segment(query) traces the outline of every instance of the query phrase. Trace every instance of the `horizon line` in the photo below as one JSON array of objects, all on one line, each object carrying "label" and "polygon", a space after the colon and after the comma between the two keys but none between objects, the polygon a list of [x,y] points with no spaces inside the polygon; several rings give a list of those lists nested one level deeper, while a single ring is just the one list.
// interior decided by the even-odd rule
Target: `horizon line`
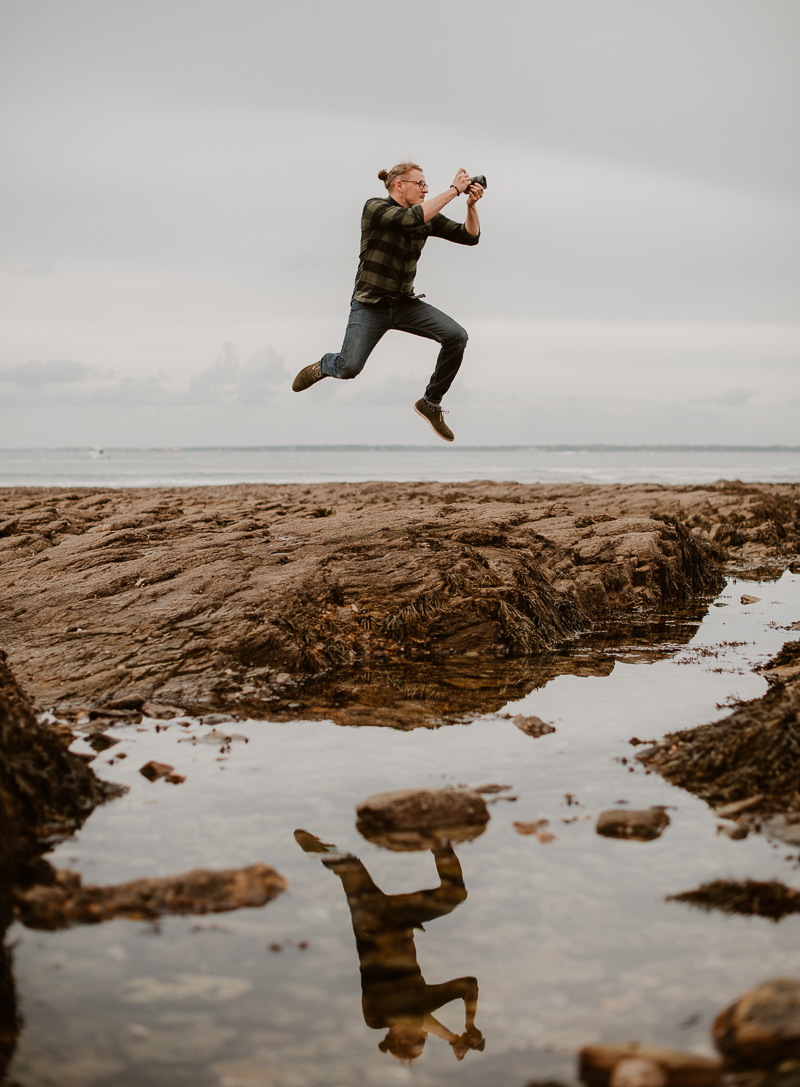
[{"label": "horizon line", "polygon": [[214,451],[236,451],[243,452],[274,451],[354,450],[363,449],[392,451],[433,450],[445,453],[454,449],[465,451],[526,450],[578,451],[599,452],[604,451],[617,452],[629,450],[643,451],[766,452],[800,452],[800,445],[770,444],[756,444],[644,443],[592,443],[572,442],[528,445],[523,443],[457,446],[360,443],[337,443],[258,445],[241,445],[221,444],[202,446],[169,446],[159,445],[137,446],[124,445],[32,446],[0,446],[0,453],[45,452],[77,452],[103,450],[122,452],[153,452],[172,453]]}]

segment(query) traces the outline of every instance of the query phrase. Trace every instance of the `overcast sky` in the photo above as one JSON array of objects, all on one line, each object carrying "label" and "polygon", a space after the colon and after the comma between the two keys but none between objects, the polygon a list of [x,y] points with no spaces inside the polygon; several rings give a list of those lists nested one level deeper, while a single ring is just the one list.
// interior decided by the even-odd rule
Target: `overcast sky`
[{"label": "overcast sky", "polygon": [[[358,254],[360,210],[366,198],[383,192],[376,171],[408,158],[421,163],[433,193],[445,190],[459,167],[488,175],[480,245],[470,249],[431,239],[419,264],[416,288],[466,327],[471,337],[461,374],[444,403],[461,444],[601,442],[800,444],[800,140],[800,4],[795,0],[541,0],[408,4],[336,0],[0,0],[0,57],[3,327],[0,342],[0,446],[386,443],[429,444],[433,435],[411,410],[434,366],[435,345],[390,332],[355,382],[325,381],[299,396],[289,389],[295,371],[341,345]],[[464,217],[464,200],[446,209],[454,219]]]}]

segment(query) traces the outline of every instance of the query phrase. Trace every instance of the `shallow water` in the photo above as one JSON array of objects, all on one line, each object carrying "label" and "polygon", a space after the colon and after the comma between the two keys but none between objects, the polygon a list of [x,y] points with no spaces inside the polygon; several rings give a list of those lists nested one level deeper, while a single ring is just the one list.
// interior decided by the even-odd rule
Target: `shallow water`
[{"label": "shallow water", "polygon": [[[505,708],[505,714],[536,714],[557,731],[532,739],[499,713],[435,729],[344,728],[329,722],[219,724],[216,731],[234,737],[227,752],[204,740],[208,724],[148,721],[111,730],[121,742],[94,760],[99,775],[131,786],[129,794],[96,811],[78,835],[57,847],[50,859],[95,884],[266,861],[289,879],[289,890],[264,908],[147,923],[122,920],[53,934],[13,928],[15,977],[24,1023],[11,1076],[23,1087],[130,1087],[190,1084],[194,1087],[382,1086],[411,1077],[417,1085],[494,1083],[514,1087],[549,1076],[574,1084],[577,1048],[590,1042],[640,1040],[711,1054],[710,1022],[738,994],[771,976],[800,976],[800,921],[708,915],[664,898],[721,877],[797,881],[797,853],[757,835],[736,842],[717,833],[719,821],[704,804],[630,762],[637,749],[627,742],[718,719],[733,699],[759,697],[767,683],[751,670],[797,635],[790,629],[800,614],[800,576],[786,574],[778,582],[730,582],[688,644],[619,653],[609,676],[561,676]],[[475,974],[480,986],[477,1019],[487,1047],[457,1063],[448,1042],[431,1035],[412,1069],[377,1049],[384,1032],[365,1025],[358,965],[348,904],[336,873],[299,849],[292,832],[300,826],[357,855],[387,894],[415,891],[438,883],[431,853],[392,853],[365,842],[354,826],[354,807],[374,791],[462,783],[511,785],[493,801],[488,829],[476,840],[456,847],[469,897],[415,935],[419,963],[429,984]],[[635,809],[666,804],[671,822],[661,838],[650,842],[612,840],[594,832],[598,814],[624,803]],[[151,758],[173,765],[187,780],[179,786],[145,780],[137,769]],[[518,833],[513,823],[548,819],[551,842]],[[463,1006],[454,1001],[436,1015],[458,1034],[463,1028]],[[743,591],[762,598],[755,606],[739,603]]]}]

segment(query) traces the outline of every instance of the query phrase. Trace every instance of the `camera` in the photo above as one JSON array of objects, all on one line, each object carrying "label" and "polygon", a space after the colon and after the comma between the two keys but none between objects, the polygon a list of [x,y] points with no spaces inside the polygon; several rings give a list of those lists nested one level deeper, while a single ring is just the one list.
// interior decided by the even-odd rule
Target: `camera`
[{"label": "camera", "polygon": [[470,178],[470,184],[477,184],[481,185],[484,189],[487,188],[487,181],[485,175],[477,175]]}]

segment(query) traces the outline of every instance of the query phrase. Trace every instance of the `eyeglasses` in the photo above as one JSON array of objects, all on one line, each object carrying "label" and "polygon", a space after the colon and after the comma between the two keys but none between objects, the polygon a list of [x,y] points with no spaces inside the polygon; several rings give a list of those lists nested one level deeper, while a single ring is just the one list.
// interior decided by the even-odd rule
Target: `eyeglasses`
[{"label": "eyeglasses", "polygon": [[416,184],[421,191],[428,188],[427,184],[424,180],[422,181],[402,179],[399,179],[401,183],[405,183]]}]

